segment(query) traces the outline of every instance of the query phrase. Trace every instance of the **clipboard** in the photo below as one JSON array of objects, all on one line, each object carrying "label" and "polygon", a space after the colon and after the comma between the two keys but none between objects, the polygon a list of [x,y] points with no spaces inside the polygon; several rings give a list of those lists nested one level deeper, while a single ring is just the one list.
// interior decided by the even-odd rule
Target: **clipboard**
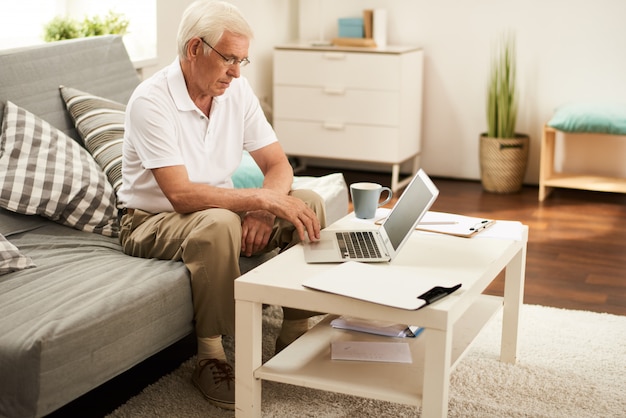
[{"label": "clipboard", "polygon": [[416,310],[437,301],[451,294],[461,288],[461,284],[453,280],[444,280],[417,276],[415,268],[404,266],[396,266],[388,264],[374,264],[349,261],[335,266],[303,281],[302,285],[309,288],[393,307],[411,310]]},{"label": "clipboard", "polygon": [[[417,226],[416,230],[428,232],[438,233],[466,238],[470,238],[476,235],[494,225],[496,221],[492,219],[482,218],[442,212],[428,211]],[[375,224],[380,224],[384,219],[384,218],[376,220]]]}]

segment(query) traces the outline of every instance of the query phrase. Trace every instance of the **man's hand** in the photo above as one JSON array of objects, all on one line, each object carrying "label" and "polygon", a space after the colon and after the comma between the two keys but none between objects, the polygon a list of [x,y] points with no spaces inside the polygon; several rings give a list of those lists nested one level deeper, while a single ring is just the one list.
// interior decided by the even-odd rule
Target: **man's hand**
[{"label": "man's hand", "polygon": [[248,257],[264,248],[267,244],[271,236],[275,219],[277,217],[266,211],[259,210],[247,212],[243,218],[242,227],[242,242],[241,253]]},{"label": "man's hand", "polygon": [[279,218],[283,219],[293,224],[297,231],[301,242],[307,238],[312,241],[317,241],[320,237],[320,223],[314,211],[310,208],[301,200],[297,198],[279,193],[271,192],[268,202],[269,206],[268,210]]},{"label": "man's hand", "polygon": [[297,198],[288,195],[293,182],[293,170],[279,142],[275,142],[250,153],[264,175],[263,187],[257,191],[263,194],[259,197],[261,201],[261,207],[277,217],[293,224],[297,230],[300,240],[304,241],[307,238],[314,241],[319,240],[320,224],[313,210],[308,207],[304,202]]},{"label": "man's hand", "polygon": [[293,224],[297,231],[301,242],[308,238],[310,241],[317,241],[320,237],[320,223],[314,211],[310,208],[300,199],[265,189],[258,189],[267,192],[266,197],[269,208],[265,210],[248,211],[243,218],[242,227],[242,247],[241,251],[245,256],[249,256],[263,249],[267,244],[271,236],[275,219],[277,217],[285,220]]}]

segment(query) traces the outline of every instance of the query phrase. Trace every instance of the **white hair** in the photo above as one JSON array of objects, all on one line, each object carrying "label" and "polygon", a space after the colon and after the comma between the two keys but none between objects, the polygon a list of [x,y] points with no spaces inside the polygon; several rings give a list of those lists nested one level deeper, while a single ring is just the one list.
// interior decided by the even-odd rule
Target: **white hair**
[{"label": "white hair", "polygon": [[191,4],[184,12],[178,29],[177,42],[178,54],[183,60],[186,56],[187,43],[193,38],[198,37],[202,38],[211,45],[217,44],[225,31],[251,39],[253,38],[253,32],[250,26],[237,7],[232,4],[225,1],[207,0],[198,0]]}]

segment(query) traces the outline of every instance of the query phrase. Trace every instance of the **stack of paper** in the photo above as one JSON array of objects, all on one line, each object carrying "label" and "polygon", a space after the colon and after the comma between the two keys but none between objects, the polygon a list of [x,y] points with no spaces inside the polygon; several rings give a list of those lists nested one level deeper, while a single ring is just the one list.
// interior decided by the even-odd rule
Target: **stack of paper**
[{"label": "stack of paper", "polygon": [[364,320],[362,319],[344,316],[341,316],[331,321],[331,324],[334,328],[350,330],[384,336],[393,337],[415,337],[421,333],[423,329],[417,326],[409,326],[402,324],[397,324],[381,321]]}]

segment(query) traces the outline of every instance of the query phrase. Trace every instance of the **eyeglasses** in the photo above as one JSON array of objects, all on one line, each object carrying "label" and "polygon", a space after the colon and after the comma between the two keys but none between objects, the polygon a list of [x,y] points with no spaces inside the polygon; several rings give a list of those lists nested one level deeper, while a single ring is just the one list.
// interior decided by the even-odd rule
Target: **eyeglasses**
[{"label": "eyeglasses", "polygon": [[224,60],[224,64],[227,66],[232,66],[236,64],[237,64],[241,67],[243,67],[249,64],[250,64],[250,62],[248,58],[238,59],[234,57],[228,58],[218,51],[211,45],[202,38],[199,38],[215,52]]}]

